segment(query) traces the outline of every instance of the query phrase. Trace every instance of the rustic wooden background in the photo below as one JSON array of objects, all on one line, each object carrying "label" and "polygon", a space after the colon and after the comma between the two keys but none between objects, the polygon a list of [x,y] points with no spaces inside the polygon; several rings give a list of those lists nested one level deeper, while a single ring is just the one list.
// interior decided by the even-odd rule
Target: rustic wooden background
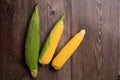
[{"label": "rustic wooden background", "polygon": [[[120,44],[119,36],[120,38],[120,32],[119,34],[120,26],[120,0],[38,0],[39,9],[39,13],[41,22],[40,27],[41,45],[41,47],[45,40],[47,35],[52,27],[59,18],[63,13],[64,12],[66,13],[65,22],[64,21],[65,27],[64,32],[61,40],[56,51],[55,55],[72,36],[79,31],[84,28],[87,32],[84,40],[81,45],[75,53],[64,66],[61,70],[57,71],[53,70],[50,65],[43,67],[39,64],[39,67],[38,76],[35,80],[117,80],[118,76],[120,73],[120,67],[118,64],[118,53],[120,53],[119,42]],[[28,23],[33,10],[35,5],[35,0],[0,0],[0,80],[33,80],[33,78],[31,78],[30,73],[25,63],[24,56],[24,45],[27,28]]]}]

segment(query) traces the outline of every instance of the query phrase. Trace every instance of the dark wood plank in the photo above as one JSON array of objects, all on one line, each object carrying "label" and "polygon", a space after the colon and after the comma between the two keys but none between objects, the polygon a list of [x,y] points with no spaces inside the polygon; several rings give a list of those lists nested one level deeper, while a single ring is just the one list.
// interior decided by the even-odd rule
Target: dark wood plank
[{"label": "dark wood plank", "polygon": [[[58,46],[58,48],[56,52],[57,54],[58,52],[67,42],[71,37],[71,1],[69,0],[63,0],[63,4],[64,8],[63,13],[65,13],[66,16],[65,17],[64,26],[65,24],[64,29],[64,31],[62,37]],[[56,72],[58,72],[58,79],[55,80],[71,80],[71,58],[64,66],[63,68]]]},{"label": "dark wood plank", "polygon": [[[41,48],[44,42],[45,42],[46,38],[53,26],[59,18],[63,15],[64,11],[66,12],[65,23],[64,21],[65,25],[65,26],[63,34],[59,44],[55,53],[56,56],[57,53],[65,43],[71,36],[70,34],[71,34],[70,18],[70,13],[69,15],[70,11],[69,4],[71,3],[69,3],[70,1],[69,0],[65,1],[61,0],[41,0],[39,1],[40,7],[39,6],[40,10],[40,15],[42,20],[41,21],[41,29],[40,31],[41,35],[40,33],[41,37]],[[44,67],[40,66],[39,67],[39,73],[37,79],[40,80],[38,79],[47,80],[71,80],[71,65],[70,61],[69,61],[64,68],[58,71],[56,71],[52,68],[51,67],[50,65]]]},{"label": "dark wood plank", "polygon": [[[71,21],[72,25],[72,36],[76,33],[78,32],[83,28],[87,27],[88,23],[88,22],[87,19],[88,21],[87,12],[88,14],[87,9],[87,5],[88,5],[86,0],[82,1],[84,0],[71,0],[72,14],[72,23]],[[73,79],[78,80],[86,80],[82,77],[84,76],[83,73],[83,63],[84,65],[82,58],[83,60],[83,54],[85,54],[80,51],[82,50],[81,47],[84,43],[85,41],[83,41],[82,45],[79,47],[72,57],[72,80],[75,80]],[[87,58],[86,56],[85,60]],[[84,39],[86,40],[86,38]]]},{"label": "dark wood plank", "polygon": [[[24,59],[24,45],[25,37],[27,26],[27,24],[32,13],[34,6],[35,5],[33,0],[23,0],[25,1],[17,0],[1,0],[0,5],[1,5],[0,14],[0,46],[0,65],[1,63],[0,72],[0,79],[3,80],[21,80],[27,77],[31,77],[29,75],[28,67],[27,69]],[[31,79],[29,78],[28,78],[29,80]]]},{"label": "dark wood plank", "polygon": [[73,54],[72,61],[72,80],[117,80],[118,64],[118,24],[118,1],[116,0],[112,1],[114,0],[71,0],[72,2],[72,34],[74,34],[80,30],[80,29],[85,28],[86,30],[86,36],[83,42],[74,55]]},{"label": "dark wood plank", "polygon": [[118,79],[120,80],[120,0],[118,1],[119,5],[119,64],[118,75]]}]

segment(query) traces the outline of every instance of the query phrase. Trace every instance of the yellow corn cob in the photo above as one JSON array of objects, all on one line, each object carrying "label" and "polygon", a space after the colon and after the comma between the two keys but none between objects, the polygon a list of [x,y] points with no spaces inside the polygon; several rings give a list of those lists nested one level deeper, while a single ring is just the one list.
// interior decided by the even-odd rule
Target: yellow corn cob
[{"label": "yellow corn cob", "polygon": [[53,56],[57,46],[62,34],[64,27],[64,22],[63,24],[64,16],[65,15],[63,15],[53,28],[51,32],[50,33],[50,34],[47,39],[44,46],[43,47],[41,53],[40,52],[39,62],[43,65],[49,64]]},{"label": "yellow corn cob", "polygon": [[84,37],[85,33],[85,30],[81,30],[79,33],[75,34],[71,40],[65,45],[54,59],[53,58],[52,65],[56,70],[61,68],[64,64],[71,56],[73,53],[78,47],[82,41]]}]

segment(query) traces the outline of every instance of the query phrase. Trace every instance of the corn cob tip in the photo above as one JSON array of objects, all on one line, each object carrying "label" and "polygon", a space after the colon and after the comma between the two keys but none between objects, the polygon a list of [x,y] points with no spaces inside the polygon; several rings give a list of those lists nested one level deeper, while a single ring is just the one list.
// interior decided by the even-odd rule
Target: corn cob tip
[{"label": "corn cob tip", "polygon": [[62,17],[61,15],[60,21],[63,21],[65,17],[65,13],[63,13]]},{"label": "corn cob tip", "polygon": [[58,70],[58,68],[56,67],[53,68],[56,70]]},{"label": "corn cob tip", "polygon": [[41,60],[37,61],[41,64],[41,66],[45,67],[47,64],[43,63]]},{"label": "corn cob tip", "polygon": [[37,69],[35,69],[31,71],[31,74],[33,78],[36,78],[37,76]]},{"label": "corn cob tip", "polygon": [[82,29],[79,33],[84,35],[86,33],[85,29]]},{"label": "corn cob tip", "polygon": [[44,67],[47,65],[44,64],[40,64]]},{"label": "corn cob tip", "polygon": [[38,3],[36,3],[35,8],[36,10],[38,7]]},{"label": "corn cob tip", "polygon": [[56,70],[60,69],[56,66],[52,65],[52,67]]}]

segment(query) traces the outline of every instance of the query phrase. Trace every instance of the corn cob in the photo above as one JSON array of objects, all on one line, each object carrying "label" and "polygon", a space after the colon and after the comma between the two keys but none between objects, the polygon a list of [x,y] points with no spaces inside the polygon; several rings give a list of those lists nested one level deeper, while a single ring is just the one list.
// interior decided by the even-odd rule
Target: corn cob
[{"label": "corn cob", "polygon": [[31,72],[32,77],[34,77],[34,79],[37,75],[38,62],[37,64],[38,60],[39,52],[39,39],[40,41],[39,32],[39,19],[38,8],[38,4],[37,6],[36,4],[35,9],[30,20],[30,22],[28,28],[26,39],[25,46],[25,60],[28,67]]},{"label": "corn cob", "polygon": [[61,49],[57,56],[53,59],[52,64],[52,65],[56,70],[61,68],[65,63],[71,56],[73,53],[78,47],[82,41],[84,37],[85,33],[85,30],[81,30],[80,32],[73,36],[73,38]]},{"label": "corn cob", "polygon": [[50,34],[47,39],[42,49],[39,57],[39,61],[42,65],[46,65],[49,64],[53,56],[55,51],[60,39],[63,32],[64,26],[63,19],[64,21],[64,14],[60,19],[55,25],[51,31]]}]

